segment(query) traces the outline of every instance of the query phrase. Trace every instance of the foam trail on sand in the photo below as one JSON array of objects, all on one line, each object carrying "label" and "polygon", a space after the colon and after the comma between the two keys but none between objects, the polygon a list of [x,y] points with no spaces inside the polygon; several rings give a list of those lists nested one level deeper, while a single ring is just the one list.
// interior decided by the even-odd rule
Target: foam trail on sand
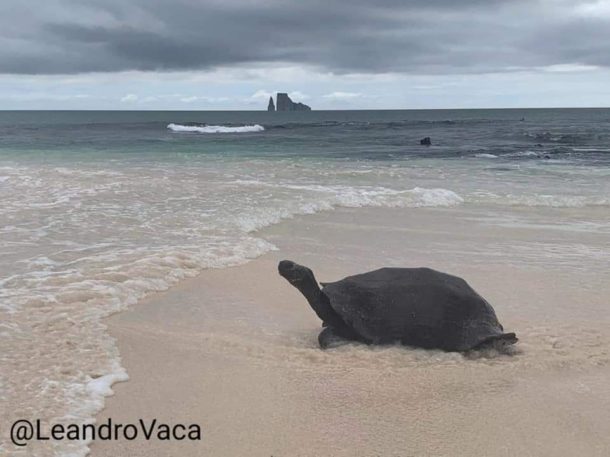
[{"label": "foam trail on sand", "polygon": [[[67,418],[72,421],[86,422],[103,407],[104,396],[111,395],[111,384],[128,378],[121,366],[118,352],[103,323],[104,318],[136,302],[150,292],[161,291],[207,268],[220,268],[242,264],[274,249],[274,245],[252,234],[256,230],[298,215],[332,210],[338,207],[415,207],[460,205],[464,199],[452,191],[440,188],[385,186],[346,181],[304,180],[304,174],[318,171],[282,165],[269,174],[269,164],[250,161],[245,175],[242,162],[206,162],[160,167],[108,168],[104,166],[31,166],[5,167],[2,171],[11,186],[0,187],[4,203],[0,210],[0,216],[11,223],[0,227],[0,248],[15,258],[0,279],[0,408],[12,411],[14,404],[24,405],[34,416]],[[60,443],[65,455],[86,455],[86,443]],[[25,360],[30,368],[30,382],[13,375],[10,368]],[[55,392],[43,402],[35,399],[42,392]],[[2,395],[12,400],[4,406]],[[33,216],[40,224],[31,224]]]}]

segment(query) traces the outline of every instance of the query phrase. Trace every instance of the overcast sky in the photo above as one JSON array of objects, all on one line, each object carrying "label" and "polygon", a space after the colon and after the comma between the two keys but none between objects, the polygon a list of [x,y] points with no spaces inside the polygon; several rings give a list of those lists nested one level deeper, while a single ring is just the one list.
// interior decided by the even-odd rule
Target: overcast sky
[{"label": "overcast sky", "polygon": [[347,1],[323,0],[0,0],[0,109],[265,109],[270,92],[283,91],[317,109],[390,108],[610,106],[610,0],[353,0]]}]

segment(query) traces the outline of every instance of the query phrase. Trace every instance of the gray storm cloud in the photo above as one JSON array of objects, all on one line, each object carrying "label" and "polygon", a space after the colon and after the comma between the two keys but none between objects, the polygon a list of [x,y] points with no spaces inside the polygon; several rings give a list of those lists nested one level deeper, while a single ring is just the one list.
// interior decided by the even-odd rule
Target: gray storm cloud
[{"label": "gray storm cloud", "polygon": [[567,64],[610,66],[610,1],[526,0],[487,0],[327,1],[165,0],[50,0],[41,1],[3,0],[0,7],[0,73],[19,74],[63,74],[133,70],[175,70],[208,69],[220,66],[284,63],[299,63],[338,73],[368,73],[391,72],[448,74],[455,73],[479,73]]}]

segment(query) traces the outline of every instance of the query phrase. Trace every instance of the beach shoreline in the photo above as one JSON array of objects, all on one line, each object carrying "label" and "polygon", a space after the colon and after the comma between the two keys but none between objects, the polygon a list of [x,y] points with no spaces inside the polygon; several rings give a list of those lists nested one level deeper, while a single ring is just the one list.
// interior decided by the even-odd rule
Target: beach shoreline
[{"label": "beach shoreline", "polygon": [[[91,456],[130,455],[232,456],[237,455],[311,456],[428,455],[476,455],[502,456],[531,454],[540,456],[607,455],[610,450],[610,395],[604,381],[610,373],[610,313],[604,301],[608,295],[608,272],[597,269],[592,258],[586,266],[582,264],[608,235],[602,233],[562,230],[559,215],[557,230],[543,229],[533,221],[541,213],[561,209],[529,210],[523,225],[502,224],[479,208],[464,206],[452,208],[373,208],[341,209],[287,220],[256,233],[279,248],[242,266],[208,270],[165,291],[153,295],[107,320],[108,330],[115,339],[131,381],[117,384],[96,421],[132,423],[141,418],[171,423],[198,423],[204,432],[201,441],[102,441],[91,444]],[[461,355],[393,347],[373,349],[354,345],[323,353],[317,346],[318,320],[300,294],[276,274],[277,260],[289,257],[313,268],[319,281],[332,280],[385,265],[428,266],[462,276],[493,304],[506,330],[515,331],[521,339],[516,356],[482,356],[471,360]],[[577,246],[589,247],[578,254]]]},{"label": "beach shoreline", "polygon": [[[316,346],[320,323],[301,295],[277,275],[277,260],[287,257],[313,268],[321,282],[385,266],[427,266],[463,277],[493,304],[505,329],[517,331],[525,356],[480,371],[473,392],[504,384],[496,370],[505,366],[519,373],[528,365],[553,373],[560,367],[594,368],[605,362],[608,320],[609,208],[608,110],[569,109],[505,110],[426,110],[316,111],[307,114],[246,111],[7,112],[0,117],[0,181],[3,258],[0,262],[0,405],[0,430],[8,431],[20,418],[40,419],[45,427],[88,424],[104,406],[110,384],[131,375],[131,382],[116,384],[117,396],[108,400],[110,414],[116,415],[112,400],[119,399],[121,411],[141,412],[144,420],[165,411],[205,412],[205,451],[222,455],[244,454],[230,434],[237,426],[243,443],[292,455],[296,447],[269,435],[283,433],[300,440],[306,452],[345,454],[357,446],[347,438],[360,430],[368,434],[356,445],[368,453],[391,453],[398,426],[423,439],[430,434],[408,425],[417,420],[409,405],[436,405],[431,399],[400,387],[399,377],[416,386],[436,379],[433,392],[452,392],[449,398],[464,406],[465,378],[446,367],[451,363],[477,371],[482,361],[462,365],[446,355],[394,348],[349,347],[324,353]],[[26,454],[84,456],[87,442],[76,440],[30,441]],[[184,391],[173,403],[159,398],[159,383],[172,383]],[[437,418],[421,416],[446,434],[451,411]],[[129,397],[140,393],[154,409],[136,408]],[[17,451],[6,432],[0,441],[0,453]],[[113,335],[130,322],[118,346],[108,330],[106,317],[119,313],[108,321]],[[396,420],[381,427],[366,421],[388,414]],[[292,420],[277,398],[302,415]],[[159,336],[162,346],[146,340],[140,331]],[[400,400],[381,410],[390,391]],[[172,123],[196,131],[179,132],[166,127]],[[419,443],[412,452],[426,453],[430,449]],[[430,136],[433,144],[423,147],[418,140]],[[379,387],[364,381],[382,376]],[[489,408],[479,413],[492,417],[498,412]],[[184,376],[176,381],[168,366]],[[452,403],[440,402],[439,414]],[[263,389],[273,384],[276,396]]]}]

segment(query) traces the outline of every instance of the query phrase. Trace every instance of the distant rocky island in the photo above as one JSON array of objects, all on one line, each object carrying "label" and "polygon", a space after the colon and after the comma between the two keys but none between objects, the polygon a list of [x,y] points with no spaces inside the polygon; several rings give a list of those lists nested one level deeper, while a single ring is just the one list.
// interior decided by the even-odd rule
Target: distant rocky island
[{"label": "distant rocky island", "polygon": [[277,93],[276,99],[277,101],[275,105],[272,97],[270,97],[267,109],[269,111],[311,111],[311,107],[305,104],[298,102],[293,102],[290,98],[287,93]]}]

